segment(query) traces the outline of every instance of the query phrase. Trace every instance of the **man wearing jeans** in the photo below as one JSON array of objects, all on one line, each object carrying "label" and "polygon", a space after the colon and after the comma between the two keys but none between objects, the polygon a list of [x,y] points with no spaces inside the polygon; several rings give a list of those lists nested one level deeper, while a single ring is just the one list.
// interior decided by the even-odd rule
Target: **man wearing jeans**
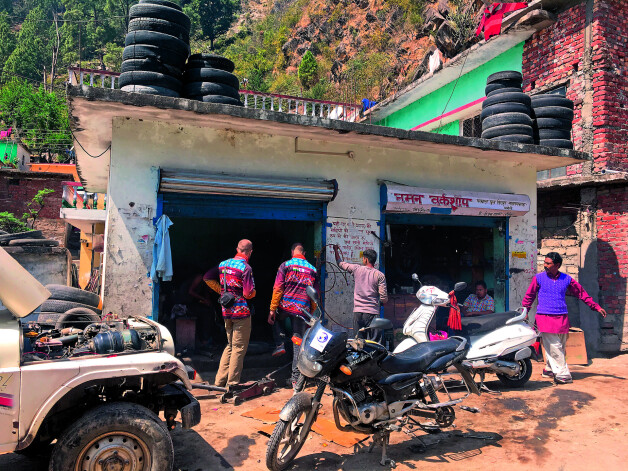
[{"label": "man wearing jeans", "polygon": [[[376,252],[372,249],[368,249],[363,252],[362,265],[349,263],[342,261],[340,254],[338,245],[333,246],[337,264],[341,269],[354,274],[355,281],[354,296],[354,311],[353,326],[354,336],[358,335],[359,329],[368,326],[371,322],[379,313],[380,303],[385,304],[388,299],[386,282],[384,274],[373,267],[377,258]],[[381,332],[374,332],[368,335],[369,340],[381,341]]]},{"label": "man wearing jeans", "polygon": [[559,272],[562,262],[562,258],[557,252],[551,252],[546,255],[544,263],[544,272],[537,274],[533,279],[522,302],[522,306],[529,310],[538,294],[537,311],[535,319],[538,329],[541,333],[543,348],[547,355],[547,363],[542,373],[542,377],[554,378],[555,383],[560,384],[572,383],[572,378],[565,359],[565,347],[570,327],[565,295],[570,294],[585,302],[591,309],[600,313],[602,317],[606,317],[606,311],[593,301],[581,285],[566,274]]},{"label": "man wearing jeans", "polygon": [[220,387],[236,385],[240,382],[244,359],[248,346],[251,330],[251,312],[246,300],[252,299],[256,293],[252,270],[248,262],[252,252],[252,242],[243,238],[238,244],[236,256],[222,262],[216,267],[210,270],[204,275],[204,279],[208,286],[220,294],[224,294],[225,291],[231,293],[235,299],[234,303],[228,308],[223,306],[222,310],[228,343],[223,352],[215,382]]}]

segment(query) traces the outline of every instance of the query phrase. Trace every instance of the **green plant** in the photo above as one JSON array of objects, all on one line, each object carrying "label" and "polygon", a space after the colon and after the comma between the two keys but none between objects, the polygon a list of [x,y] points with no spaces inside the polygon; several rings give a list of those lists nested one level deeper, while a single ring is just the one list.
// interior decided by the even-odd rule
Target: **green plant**
[{"label": "green plant", "polygon": [[46,188],[38,191],[37,193],[27,205],[27,212],[22,215],[22,220],[28,227],[28,221],[31,220],[30,226],[30,230],[34,229],[36,221],[38,218],[40,213],[43,209],[45,205],[45,201],[47,197],[54,193],[54,190]]},{"label": "green plant", "polygon": [[318,64],[312,52],[308,50],[304,55],[298,68],[298,77],[301,83],[305,88],[309,89],[317,82],[318,78]]},{"label": "green plant", "polygon": [[4,211],[5,212],[0,212],[0,230],[2,230],[11,233],[20,232],[24,232],[29,230],[28,226],[20,219],[16,218],[13,213]]}]

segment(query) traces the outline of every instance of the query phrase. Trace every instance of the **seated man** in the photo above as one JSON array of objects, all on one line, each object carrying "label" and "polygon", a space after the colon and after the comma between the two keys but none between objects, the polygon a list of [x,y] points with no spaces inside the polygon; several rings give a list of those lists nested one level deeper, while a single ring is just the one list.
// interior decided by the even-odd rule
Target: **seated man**
[{"label": "seated man", "polygon": [[487,284],[482,280],[480,280],[475,283],[475,293],[468,296],[461,308],[461,312],[465,317],[482,315],[496,312],[495,311],[495,306],[494,299],[487,294]]}]

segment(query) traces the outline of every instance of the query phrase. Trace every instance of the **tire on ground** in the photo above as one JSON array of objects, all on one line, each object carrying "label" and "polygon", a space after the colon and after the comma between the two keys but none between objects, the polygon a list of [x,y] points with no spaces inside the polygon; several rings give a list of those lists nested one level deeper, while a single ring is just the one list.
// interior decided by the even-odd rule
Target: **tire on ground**
[{"label": "tire on ground", "polygon": [[495,140],[499,140],[504,141],[521,143],[528,144],[534,144],[534,140],[532,136],[524,135],[508,135],[504,136],[499,136],[492,139]]},{"label": "tire on ground", "polygon": [[573,144],[571,140],[561,139],[547,139],[543,140],[539,140],[539,145],[551,147],[563,148],[568,149],[573,149]]},{"label": "tire on ground", "polygon": [[59,246],[59,241],[52,239],[28,239],[14,239],[9,241],[8,244],[10,246],[36,246],[55,247]]},{"label": "tire on ground", "polygon": [[180,91],[182,86],[182,82],[174,77],[156,72],[144,71],[135,71],[131,72],[124,72],[119,77],[119,83],[122,88],[128,85],[136,85],[155,86],[177,91]]},{"label": "tire on ground", "polygon": [[70,310],[70,309],[79,308],[89,309],[99,315],[101,314],[101,310],[93,306],[88,305],[72,301],[60,300],[53,299],[49,299],[43,302],[40,308],[41,312],[51,312],[64,313]]},{"label": "tire on ground", "polygon": [[207,103],[225,104],[229,105],[240,106],[244,106],[240,100],[230,97],[223,96],[219,95],[207,95],[205,96],[193,96],[189,97],[190,99],[200,101]]},{"label": "tire on ground", "polygon": [[574,105],[573,101],[561,96],[553,95],[537,95],[531,97],[531,100],[533,108],[552,106],[562,107],[572,109],[573,111]]},{"label": "tire on ground", "polygon": [[517,88],[521,92],[521,82],[517,81],[509,80],[499,80],[501,81],[496,81],[485,86],[485,95],[490,95],[488,94],[499,89],[508,88]]},{"label": "tire on ground", "polygon": [[491,74],[487,78],[486,83],[488,84],[493,83],[498,81],[507,80],[516,81],[521,83],[523,79],[522,73],[517,71],[502,71]]},{"label": "tire on ground", "polygon": [[202,54],[192,54],[189,58],[187,68],[197,68],[206,67],[220,69],[232,73],[235,68],[235,64],[230,60],[222,56],[204,53]]},{"label": "tire on ground", "polygon": [[544,118],[537,118],[536,122],[539,129],[560,129],[571,130],[572,126],[572,121],[567,119],[556,118],[550,117],[546,117]]},{"label": "tire on ground", "polygon": [[481,137],[485,139],[492,139],[500,136],[513,135],[524,135],[532,137],[533,133],[532,126],[523,124],[506,124],[492,127],[483,131]]},{"label": "tire on ground", "polygon": [[49,284],[44,287],[50,291],[51,295],[50,299],[71,301],[81,303],[88,306],[92,306],[97,308],[100,302],[100,298],[97,294],[77,288],[56,284]]},{"label": "tire on ground", "polygon": [[179,98],[181,96],[179,92],[167,88],[156,86],[130,85],[128,85],[121,88],[121,91],[133,93],[157,95],[171,97]]},{"label": "tire on ground", "polygon": [[531,107],[531,100],[529,96],[522,92],[512,92],[508,93],[503,93],[489,97],[487,97],[483,103],[483,108],[488,107],[492,105],[503,103],[520,103]]},{"label": "tire on ground", "polygon": [[151,31],[134,31],[128,33],[125,38],[125,46],[140,44],[152,45],[165,48],[173,51],[185,57],[186,60],[190,52],[189,44],[171,35],[163,33]]},{"label": "tire on ground", "polygon": [[186,96],[211,95],[218,95],[231,97],[235,99],[239,99],[239,94],[238,90],[230,86],[218,83],[204,82],[192,82],[184,84],[184,92]]},{"label": "tire on ground", "polygon": [[486,117],[482,122],[482,131],[496,126],[512,124],[522,124],[532,126],[533,121],[528,114],[522,113],[503,113]]},{"label": "tire on ground", "polygon": [[163,33],[173,36],[189,44],[189,30],[179,24],[165,20],[154,18],[135,18],[129,22],[128,31],[131,32],[144,30]]},{"label": "tire on ground", "polygon": [[[60,436],[53,450],[49,466],[50,470],[56,471],[89,468],[82,461],[97,460],[106,453],[111,457],[111,448],[116,448],[117,454],[124,458],[126,454],[135,461],[143,462],[143,471],[160,471],[172,469],[174,458],[173,444],[169,432],[156,414],[143,406],[126,402],[115,402],[93,408],[69,426]],[[107,446],[96,447],[100,440],[107,440]],[[148,453],[139,453],[138,448],[143,451],[144,447]]]},{"label": "tire on ground", "polygon": [[178,4],[167,0],[140,0],[139,3],[142,4],[152,4],[161,5],[173,8],[179,11],[182,11],[182,7]]},{"label": "tire on ground", "polygon": [[189,30],[191,25],[189,17],[183,12],[171,7],[167,6],[152,4],[140,4],[142,3],[131,6],[129,10],[129,17],[131,20],[135,18],[141,18],[145,17],[162,19],[174,22],[183,26]]},{"label": "tire on ground", "polygon": [[185,63],[185,56],[171,50],[152,45],[141,44],[134,44],[136,45],[126,46],[123,51],[123,61],[134,59],[151,59],[159,61],[177,68],[182,69]]},{"label": "tire on ground", "polygon": [[151,58],[146,58],[142,59],[129,59],[121,63],[121,73],[140,71],[148,71],[162,73],[180,79],[182,78],[182,70],[170,65]]},{"label": "tire on ground", "polygon": [[538,129],[538,135],[540,140],[554,139],[558,139],[571,140],[571,134],[570,130],[560,129]]},{"label": "tire on ground", "polygon": [[210,68],[189,68],[183,73],[183,78],[186,83],[193,82],[211,82],[225,84],[239,90],[239,81],[237,77],[231,73],[220,69]]},{"label": "tire on ground", "polygon": [[500,103],[490,106],[484,107],[481,113],[481,119],[483,120],[490,116],[491,116],[503,113],[522,113],[530,115],[531,109],[528,105],[521,103]]},{"label": "tire on ground", "polygon": [[88,324],[101,322],[101,317],[92,310],[85,308],[74,308],[60,315],[55,325],[55,329],[62,329],[66,327],[75,327],[83,330]]}]

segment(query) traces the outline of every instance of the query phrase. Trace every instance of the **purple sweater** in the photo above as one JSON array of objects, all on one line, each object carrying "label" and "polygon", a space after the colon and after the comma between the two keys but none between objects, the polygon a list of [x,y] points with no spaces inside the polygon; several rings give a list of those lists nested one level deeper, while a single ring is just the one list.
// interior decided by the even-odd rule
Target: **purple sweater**
[{"label": "purple sweater", "polygon": [[388,299],[385,275],[377,269],[361,265],[344,262],[340,262],[339,267],[344,270],[354,274],[355,281],[354,298],[354,312],[373,314],[379,314],[379,305],[386,303]]}]

